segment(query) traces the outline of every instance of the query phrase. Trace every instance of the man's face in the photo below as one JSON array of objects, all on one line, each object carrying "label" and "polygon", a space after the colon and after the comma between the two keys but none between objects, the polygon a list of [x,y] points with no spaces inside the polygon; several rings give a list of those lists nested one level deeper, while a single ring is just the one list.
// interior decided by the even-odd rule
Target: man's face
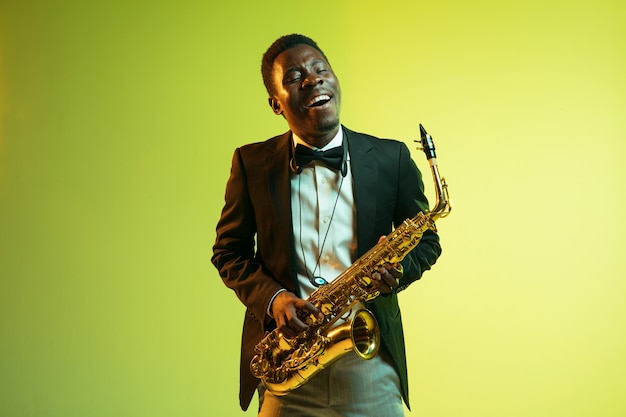
[{"label": "man's face", "polygon": [[293,47],[281,53],[274,62],[273,69],[273,82],[275,90],[274,94],[269,100],[270,105],[276,114],[282,114],[295,134],[312,145],[322,147],[332,139],[339,129],[340,97],[341,93],[339,83],[330,66],[319,51],[307,45],[301,44]]}]

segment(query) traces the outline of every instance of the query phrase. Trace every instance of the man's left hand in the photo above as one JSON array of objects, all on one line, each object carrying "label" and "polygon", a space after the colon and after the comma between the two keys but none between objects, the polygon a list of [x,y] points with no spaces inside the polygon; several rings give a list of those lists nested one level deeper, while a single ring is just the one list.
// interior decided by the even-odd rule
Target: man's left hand
[{"label": "man's left hand", "polygon": [[394,264],[386,263],[377,270],[372,276],[374,283],[378,290],[382,293],[388,293],[392,292],[394,288],[398,287],[399,280],[402,276],[403,272],[402,266],[397,263]]}]

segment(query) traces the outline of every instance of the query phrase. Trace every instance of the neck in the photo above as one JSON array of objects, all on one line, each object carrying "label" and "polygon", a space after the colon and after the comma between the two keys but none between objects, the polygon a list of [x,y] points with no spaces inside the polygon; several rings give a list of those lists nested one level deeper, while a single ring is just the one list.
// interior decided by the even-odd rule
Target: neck
[{"label": "neck", "polygon": [[320,149],[327,145],[337,134],[340,128],[340,124],[338,126],[327,132],[320,132],[319,134],[309,135],[311,134],[302,135],[297,132],[295,132],[298,137],[308,144],[319,149]]}]

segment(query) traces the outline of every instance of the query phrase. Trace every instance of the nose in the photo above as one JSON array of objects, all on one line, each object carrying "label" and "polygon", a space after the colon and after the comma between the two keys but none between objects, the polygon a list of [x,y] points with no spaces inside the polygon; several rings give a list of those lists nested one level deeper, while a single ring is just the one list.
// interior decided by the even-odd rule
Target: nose
[{"label": "nose", "polygon": [[323,81],[321,76],[315,72],[311,72],[304,77],[302,81],[302,88],[312,87],[319,84],[322,84]]}]

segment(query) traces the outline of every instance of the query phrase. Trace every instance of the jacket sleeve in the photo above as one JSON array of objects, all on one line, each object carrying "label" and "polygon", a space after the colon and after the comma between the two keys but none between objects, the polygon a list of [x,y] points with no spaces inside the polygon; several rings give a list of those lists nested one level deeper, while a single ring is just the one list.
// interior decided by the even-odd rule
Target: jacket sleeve
[{"label": "jacket sleeve", "polygon": [[267,270],[255,250],[255,243],[257,235],[257,224],[256,215],[251,193],[251,178],[255,175],[248,172],[241,149],[237,149],[234,153],[230,175],[227,183],[225,195],[225,203],[220,218],[216,227],[216,240],[213,247],[213,255],[211,260],[217,269],[225,285],[233,290],[241,301],[259,322],[263,326],[268,318],[266,313],[270,299],[282,287]]},{"label": "jacket sleeve", "polygon": [[[417,213],[428,210],[429,204],[424,192],[424,186],[421,173],[412,159],[406,145],[402,142],[398,160],[398,183],[396,207],[394,215],[394,227],[398,227],[404,220],[414,217]],[[401,263],[404,270],[397,291],[403,290],[413,282],[421,278],[424,271],[429,270],[441,254],[441,248],[438,235],[431,230],[427,230],[423,235],[417,247],[410,252]]]}]

